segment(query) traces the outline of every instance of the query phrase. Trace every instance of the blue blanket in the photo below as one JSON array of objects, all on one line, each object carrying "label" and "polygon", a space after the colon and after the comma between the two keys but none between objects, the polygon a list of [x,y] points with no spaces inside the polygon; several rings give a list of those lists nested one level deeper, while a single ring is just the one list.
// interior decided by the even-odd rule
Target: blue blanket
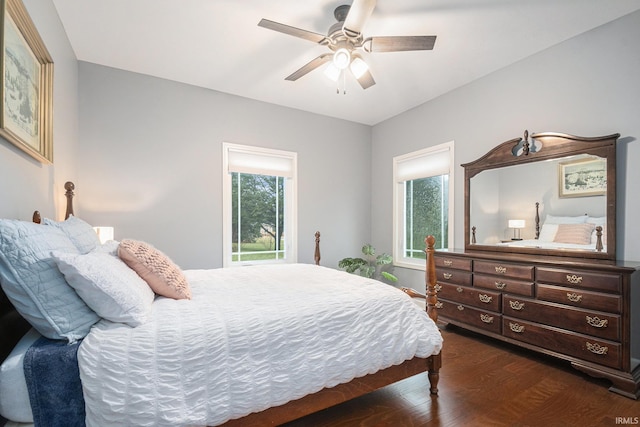
[{"label": "blue blanket", "polygon": [[35,342],[26,352],[24,362],[24,369],[34,421],[35,427],[85,427],[85,408],[78,366],[77,353],[80,341],[73,344],[57,340],[52,340],[42,337]]}]

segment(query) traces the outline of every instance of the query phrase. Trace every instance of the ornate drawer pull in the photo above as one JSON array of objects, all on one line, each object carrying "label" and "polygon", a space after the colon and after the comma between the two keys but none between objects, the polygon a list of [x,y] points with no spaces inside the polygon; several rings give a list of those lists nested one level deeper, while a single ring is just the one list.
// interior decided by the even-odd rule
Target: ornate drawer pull
[{"label": "ornate drawer pull", "polygon": [[510,306],[513,310],[520,311],[524,309],[525,305],[526,304],[518,301],[509,301]]},{"label": "ornate drawer pull", "polygon": [[505,274],[507,272],[507,268],[502,266],[496,266],[495,269],[496,273],[503,274]]},{"label": "ornate drawer pull", "polygon": [[497,281],[493,283],[495,283],[496,288],[501,290],[505,288],[507,286],[506,283]]},{"label": "ornate drawer pull", "polygon": [[442,287],[440,284],[436,284],[434,288],[436,292],[437,292],[441,291]]},{"label": "ornate drawer pull", "polygon": [[586,342],[586,346],[589,351],[595,354],[602,355],[606,355],[608,351],[608,347],[599,345],[598,343],[592,343]]},{"label": "ornate drawer pull", "polygon": [[583,279],[583,277],[582,276],[578,276],[574,274],[572,275],[567,274],[566,277],[567,281],[571,284],[581,284]]},{"label": "ornate drawer pull", "polygon": [[452,276],[452,274],[450,273],[445,273],[447,272],[443,273],[443,277],[446,279],[450,279]]},{"label": "ornate drawer pull", "polygon": [[569,301],[574,302],[580,302],[582,299],[582,295],[581,295],[574,293],[567,293],[567,297]]},{"label": "ornate drawer pull", "polygon": [[601,319],[597,316],[593,317],[587,315],[586,318],[586,322],[590,325],[597,328],[606,328],[608,325],[608,319]]},{"label": "ornate drawer pull", "polygon": [[509,322],[509,326],[512,332],[520,333],[524,332],[525,329],[524,325],[521,325],[517,323],[513,323]]},{"label": "ornate drawer pull", "polygon": [[488,324],[493,323],[494,317],[483,313],[480,316],[481,321]]},{"label": "ornate drawer pull", "polygon": [[461,287],[457,287],[456,290],[458,293],[462,293],[463,292],[463,288]]},{"label": "ornate drawer pull", "polygon": [[480,301],[484,303],[490,303],[492,300],[492,296],[491,296],[484,294],[479,294],[478,296]]},{"label": "ornate drawer pull", "polygon": [[463,311],[464,310],[464,306],[460,305],[458,305],[457,308],[459,311]]},{"label": "ornate drawer pull", "polygon": [[445,266],[452,266],[453,262],[452,260],[446,259],[442,261]]},{"label": "ornate drawer pull", "polygon": [[441,309],[443,307],[443,303],[441,302],[437,302],[435,305],[436,309]]}]

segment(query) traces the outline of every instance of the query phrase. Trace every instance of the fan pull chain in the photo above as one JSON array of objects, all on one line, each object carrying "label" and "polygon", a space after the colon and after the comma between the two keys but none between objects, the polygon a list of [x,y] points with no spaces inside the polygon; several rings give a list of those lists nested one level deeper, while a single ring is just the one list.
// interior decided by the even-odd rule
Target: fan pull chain
[{"label": "fan pull chain", "polygon": [[341,71],[341,73],[336,82],[337,82],[336,94],[340,95],[340,80],[342,80],[342,89],[343,95],[346,95],[346,73],[343,71]]},{"label": "fan pull chain", "polygon": [[346,72],[344,71],[342,72],[343,84],[343,95],[346,95]]}]

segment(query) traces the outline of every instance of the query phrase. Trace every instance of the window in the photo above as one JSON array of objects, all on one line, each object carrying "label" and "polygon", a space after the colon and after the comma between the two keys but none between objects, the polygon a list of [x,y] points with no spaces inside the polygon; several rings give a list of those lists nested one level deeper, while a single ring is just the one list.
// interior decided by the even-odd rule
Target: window
[{"label": "window", "polygon": [[297,153],[233,144],[223,143],[223,245],[223,266],[228,266],[260,263],[297,262],[296,235],[296,175]]},{"label": "window", "polygon": [[436,249],[449,249],[453,241],[453,175],[452,171],[453,159],[453,141],[433,147],[393,158],[394,191],[394,239],[393,257],[395,265],[412,268],[424,269],[425,249],[424,239],[428,235],[433,235],[436,240]]}]

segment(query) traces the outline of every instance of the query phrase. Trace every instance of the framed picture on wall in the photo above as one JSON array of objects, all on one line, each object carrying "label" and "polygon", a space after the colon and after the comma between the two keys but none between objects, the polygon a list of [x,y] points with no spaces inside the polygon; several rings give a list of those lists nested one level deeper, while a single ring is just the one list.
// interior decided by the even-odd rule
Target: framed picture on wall
[{"label": "framed picture on wall", "polygon": [[591,157],[567,162],[560,162],[558,174],[559,182],[559,197],[563,198],[572,197],[576,197],[597,196],[606,194],[607,184],[607,170],[606,159],[597,157]]},{"label": "framed picture on wall", "polygon": [[2,71],[0,126],[0,136],[39,161],[45,163],[53,163],[52,117],[53,61],[21,0],[0,0],[2,19],[0,23],[0,39],[2,47]]}]

